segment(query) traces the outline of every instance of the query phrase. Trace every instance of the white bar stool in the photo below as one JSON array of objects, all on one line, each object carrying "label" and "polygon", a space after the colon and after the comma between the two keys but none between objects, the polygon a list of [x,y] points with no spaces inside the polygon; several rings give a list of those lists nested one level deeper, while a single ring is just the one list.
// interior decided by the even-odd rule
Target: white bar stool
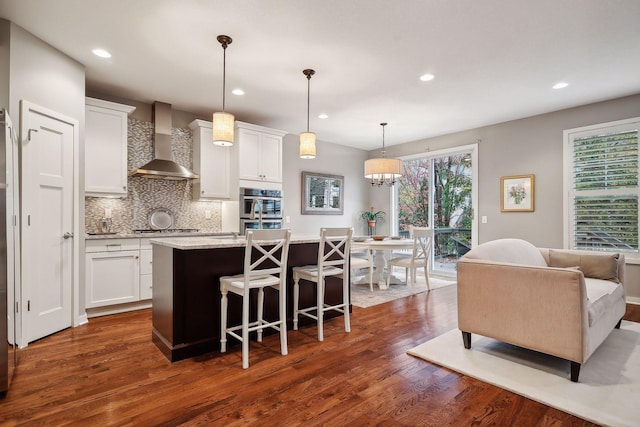
[{"label": "white bar stool", "polygon": [[[270,327],[280,332],[281,350],[282,355],[287,355],[286,314],[286,282],[287,262],[291,230],[247,230],[244,263],[244,274],[233,276],[226,276],[220,277],[220,287],[222,295],[221,304],[221,352],[226,352],[227,334],[242,342],[242,365],[243,369],[248,369],[249,332],[257,331],[257,341],[262,342],[262,330]],[[268,323],[263,320],[264,288],[271,287],[279,292],[279,319]],[[242,297],[242,324],[227,328],[228,292],[234,293]],[[258,289],[258,308],[257,319],[254,323],[249,321],[250,289]],[[242,330],[240,335],[235,331]]]},{"label": "white bar stool", "polygon": [[[293,268],[294,290],[294,316],[293,320],[294,330],[298,330],[298,316],[302,315],[317,320],[318,334],[318,340],[323,342],[323,314],[327,311],[334,310],[343,313],[345,324],[345,331],[350,333],[348,262],[353,228],[321,228],[320,233],[321,238],[318,250],[318,260],[316,265],[309,265]],[[343,286],[343,295],[342,302],[334,305],[325,304],[325,279],[328,275],[342,278]],[[317,301],[315,306],[302,309],[299,309],[299,279],[311,282],[316,286]]]}]

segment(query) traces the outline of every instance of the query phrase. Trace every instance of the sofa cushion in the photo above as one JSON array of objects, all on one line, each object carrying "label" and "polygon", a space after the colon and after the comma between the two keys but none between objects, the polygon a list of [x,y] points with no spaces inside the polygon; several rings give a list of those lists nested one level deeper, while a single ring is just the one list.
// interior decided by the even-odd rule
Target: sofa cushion
[{"label": "sofa cushion", "polygon": [[612,281],[619,284],[618,275],[618,254],[586,254],[549,249],[549,267],[556,267],[566,268],[578,266],[583,273],[585,277]]},{"label": "sofa cushion", "polygon": [[547,264],[539,250],[532,244],[524,240],[508,238],[509,239],[500,239],[484,243],[477,246],[467,253],[463,258],[472,259],[476,259],[525,265],[547,267]]},{"label": "sofa cushion", "polygon": [[624,297],[624,290],[622,285],[608,280],[589,278],[585,278],[585,284],[588,301],[588,323],[590,327],[597,322],[602,316],[614,306],[614,302]]}]

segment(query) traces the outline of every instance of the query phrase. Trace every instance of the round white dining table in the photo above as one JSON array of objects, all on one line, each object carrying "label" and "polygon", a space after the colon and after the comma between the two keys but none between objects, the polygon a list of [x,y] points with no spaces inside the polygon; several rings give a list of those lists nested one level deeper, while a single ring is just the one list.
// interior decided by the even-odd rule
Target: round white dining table
[{"label": "round white dining table", "polygon": [[[391,274],[391,272],[386,270],[386,261],[392,250],[413,250],[414,239],[397,239],[385,238],[384,240],[378,241],[369,238],[364,241],[352,241],[351,248],[357,250],[374,250],[374,262],[375,270],[373,274],[373,282],[377,284],[382,291],[388,289],[386,278],[386,274]],[[398,284],[404,284],[405,282],[394,275],[390,275],[389,283]],[[362,278],[354,283],[365,283],[366,279]]]}]

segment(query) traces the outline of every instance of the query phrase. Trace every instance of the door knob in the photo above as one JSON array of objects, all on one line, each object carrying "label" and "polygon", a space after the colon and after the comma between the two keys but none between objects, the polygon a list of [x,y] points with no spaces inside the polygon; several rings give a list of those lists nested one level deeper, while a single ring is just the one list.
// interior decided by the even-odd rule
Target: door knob
[{"label": "door knob", "polygon": [[63,238],[66,239],[72,238],[74,237],[73,233],[67,232],[66,231],[63,235]]}]

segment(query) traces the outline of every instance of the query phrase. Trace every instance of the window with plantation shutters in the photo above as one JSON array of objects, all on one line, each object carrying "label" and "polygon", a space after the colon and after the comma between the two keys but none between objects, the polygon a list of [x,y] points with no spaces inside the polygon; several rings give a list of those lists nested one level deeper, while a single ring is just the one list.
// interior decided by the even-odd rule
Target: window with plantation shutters
[{"label": "window with plantation shutters", "polygon": [[568,232],[568,247],[574,249],[638,253],[639,246],[638,231],[638,202],[639,198],[638,173],[638,137],[639,119],[627,120],[565,131],[565,142],[566,174],[568,185],[568,217],[566,221]]}]

